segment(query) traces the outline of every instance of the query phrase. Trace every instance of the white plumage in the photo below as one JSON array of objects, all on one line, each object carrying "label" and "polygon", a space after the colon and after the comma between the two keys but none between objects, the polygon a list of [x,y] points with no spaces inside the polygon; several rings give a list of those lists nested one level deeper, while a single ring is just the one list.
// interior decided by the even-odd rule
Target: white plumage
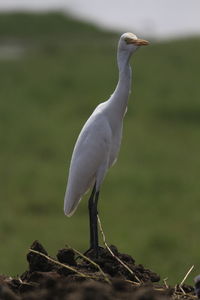
[{"label": "white plumage", "polygon": [[148,44],[147,41],[139,39],[132,33],[125,33],[120,38],[118,46],[117,57],[119,72],[119,80],[116,88],[114,92],[108,100],[98,105],[83,127],[76,142],[72,157],[70,166],[67,186],[64,203],[64,211],[67,216],[71,216],[75,210],[83,195],[95,184],[95,192],[98,192],[108,169],[114,164],[117,159],[120,148],[123,124],[123,119],[126,112],[131,85],[131,68],[129,64],[130,57],[139,46]]}]

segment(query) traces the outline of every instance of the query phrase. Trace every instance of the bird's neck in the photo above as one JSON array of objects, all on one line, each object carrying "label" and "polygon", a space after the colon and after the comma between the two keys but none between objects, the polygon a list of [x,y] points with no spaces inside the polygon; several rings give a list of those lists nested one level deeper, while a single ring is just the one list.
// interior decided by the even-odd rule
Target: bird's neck
[{"label": "bird's neck", "polygon": [[111,102],[114,107],[116,112],[122,117],[123,117],[125,113],[127,108],[128,100],[131,89],[131,77],[132,79],[131,72],[132,74],[131,69],[129,62],[131,54],[122,51],[118,51],[117,59],[119,72],[119,78],[118,83],[114,92],[110,99]]}]

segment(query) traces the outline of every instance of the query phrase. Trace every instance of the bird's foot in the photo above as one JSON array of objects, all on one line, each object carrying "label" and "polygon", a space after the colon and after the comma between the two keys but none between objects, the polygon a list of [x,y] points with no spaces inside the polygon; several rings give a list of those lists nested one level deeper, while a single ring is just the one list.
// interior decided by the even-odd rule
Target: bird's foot
[{"label": "bird's foot", "polygon": [[93,259],[98,258],[99,258],[100,254],[101,256],[102,251],[104,248],[100,246],[96,246],[98,247],[91,247],[85,252],[84,253],[85,256]]}]

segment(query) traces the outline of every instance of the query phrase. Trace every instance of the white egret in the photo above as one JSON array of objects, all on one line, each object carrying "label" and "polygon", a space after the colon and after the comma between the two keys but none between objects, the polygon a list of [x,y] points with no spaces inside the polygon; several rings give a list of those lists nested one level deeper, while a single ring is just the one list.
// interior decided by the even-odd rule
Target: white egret
[{"label": "white egret", "polygon": [[123,119],[126,112],[131,85],[131,68],[129,62],[132,55],[140,46],[149,45],[148,41],[137,38],[137,36],[131,33],[124,33],[120,38],[118,45],[117,60],[119,71],[119,80],[115,90],[108,100],[98,105],[83,127],[76,142],[72,156],[69,172],[67,187],[64,202],[64,213],[68,216],[72,216],[84,194],[93,186],[92,192],[88,203],[90,223],[90,249],[93,249],[98,257],[98,238],[97,215],[97,206],[100,187],[109,168],[116,162],[120,148],[123,125]]}]

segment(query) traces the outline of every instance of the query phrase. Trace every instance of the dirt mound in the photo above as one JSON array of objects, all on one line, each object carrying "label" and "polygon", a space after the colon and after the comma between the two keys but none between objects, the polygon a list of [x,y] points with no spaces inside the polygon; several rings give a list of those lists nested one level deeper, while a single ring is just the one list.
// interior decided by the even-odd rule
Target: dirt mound
[{"label": "dirt mound", "polygon": [[29,269],[22,274],[19,278],[14,279],[10,277],[0,276],[0,299],[4,300],[41,300],[52,300],[56,299],[63,300],[129,300],[139,300],[182,299],[194,299],[194,287],[184,286],[176,290],[165,285],[158,285],[160,278],[157,274],[148,269],[145,269],[141,264],[137,265],[132,257],[126,254],[119,253],[116,247],[111,245],[110,249],[99,248],[99,258],[96,258],[92,251],[88,252],[85,256],[73,249],[62,249],[57,252],[57,260],[49,257],[47,252],[39,242],[35,241],[32,245],[30,251],[27,255]]}]

